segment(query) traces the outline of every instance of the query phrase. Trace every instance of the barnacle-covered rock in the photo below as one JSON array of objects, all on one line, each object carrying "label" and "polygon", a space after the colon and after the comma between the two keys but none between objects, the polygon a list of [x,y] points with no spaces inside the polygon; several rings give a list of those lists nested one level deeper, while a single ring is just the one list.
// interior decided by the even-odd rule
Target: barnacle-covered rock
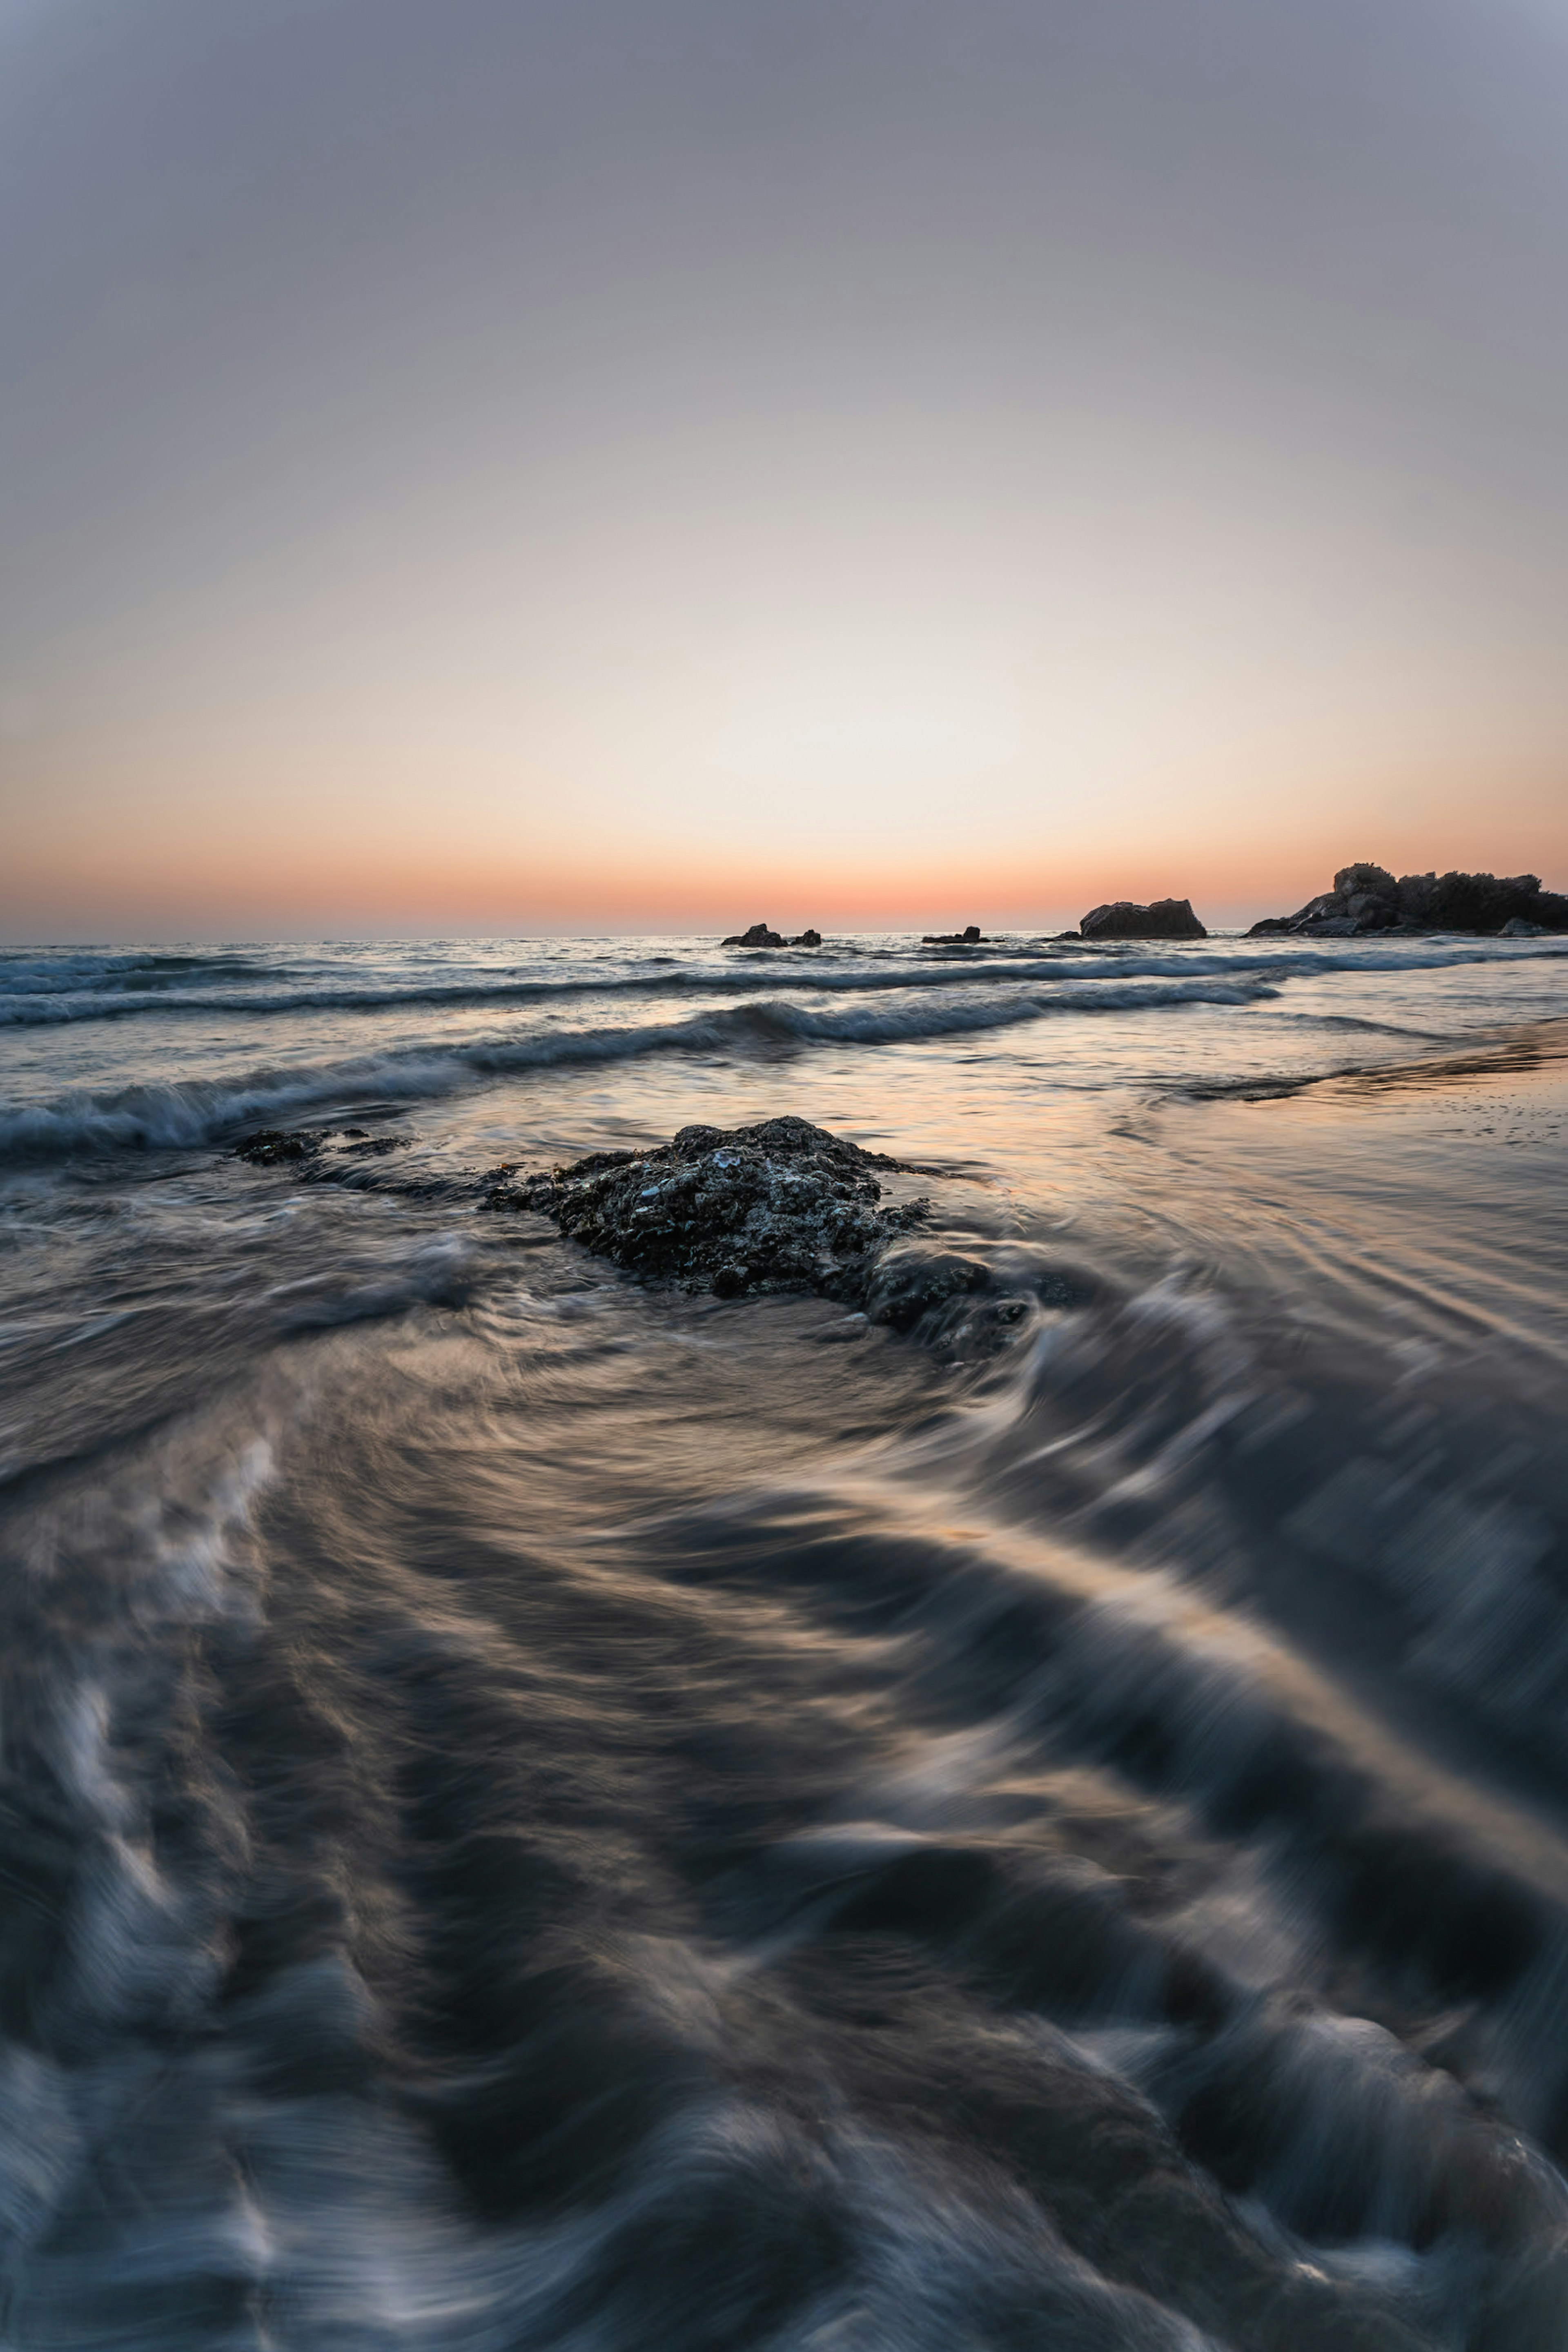
[{"label": "barnacle-covered rock", "polygon": [[896,1171],[901,1163],[868,1152],[797,1117],[786,1116],[731,1130],[688,1125],[669,1144],[641,1152],[601,1152],[546,1174],[522,1175],[511,1164],[495,1169],[485,1181],[484,1205],[494,1210],[528,1209],[550,1216],[564,1235],[636,1275],[733,1297],[746,1293],[810,1289],[854,1304],[867,1297],[877,1258],[890,1240],[918,1223],[927,1213],[924,1199],[880,1207],[883,1187],[874,1170]]}]

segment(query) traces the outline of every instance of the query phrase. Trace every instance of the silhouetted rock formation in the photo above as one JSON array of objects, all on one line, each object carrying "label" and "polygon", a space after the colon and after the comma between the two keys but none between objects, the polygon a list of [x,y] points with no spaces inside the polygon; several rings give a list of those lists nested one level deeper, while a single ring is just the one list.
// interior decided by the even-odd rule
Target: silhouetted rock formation
[{"label": "silhouetted rock formation", "polygon": [[1126,901],[1115,901],[1095,908],[1080,919],[1079,935],[1086,940],[1206,940],[1209,933],[1195,915],[1189,899],[1166,898],[1144,906]]},{"label": "silhouetted rock formation", "polygon": [[1363,861],[1338,870],[1332,890],[1319,895],[1292,915],[1264,919],[1251,927],[1249,936],[1293,934],[1316,938],[1354,937],[1392,931],[1406,933],[1442,930],[1521,937],[1568,930],[1568,896],[1543,890],[1538,877],[1528,875],[1499,878],[1489,873],[1430,873],[1396,877],[1382,866]]},{"label": "silhouetted rock formation", "polygon": [[983,943],[983,936],[977,925],[969,925],[961,932],[923,935],[922,944],[958,944],[970,945]]},{"label": "silhouetted rock formation", "polygon": [[721,943],[724,947],[781,948],[786,944],[785,939],[762,921],[751,926],[745,933],[727,936]]},{"label": "silhouetted rock formation", "polygon": [[520,1178],[509,1164],[491,1171],[483,1204],[489,1209],[530,1209],[550,1217],[566,1237],[639,1275],[734,1297],[748,1291],[815,1290],[856,1304],[867,1297],[876,1260],[888,1242],[920,1222],[927,1211],[924,1200],[879,1209],[882,1188],[872,1171],[901,1164],[872,1154],[796,1117],[787,1116],[729,1131],[695,1124],[681,1129],[670,1144],[643,1152],[601,1152],[550,1173]]}]

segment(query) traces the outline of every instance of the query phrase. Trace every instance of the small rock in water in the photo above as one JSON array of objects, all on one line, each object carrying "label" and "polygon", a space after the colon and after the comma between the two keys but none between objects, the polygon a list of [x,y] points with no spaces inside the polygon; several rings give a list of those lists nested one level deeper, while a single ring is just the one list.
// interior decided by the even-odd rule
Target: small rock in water
[{"label": "small rock in water", "polygon": [[232,1147],[231,1156],[241,1158],[256,1166],[273,1166],[307,1160],[313,1158],[324,1149],[326,1138],[320,1131],[262,1129],[242,1139]]},{"label": "small rock in water", "polygon": [[340,1132],[346,1139],[330,1157],[354,1159],[379,1158],[406,1146],[412,1139],[401,1135],[367,1136],[365,1130],[352,1128],[340,1130],[326,1129],[285,1130],[263,1128],[233,1144],[229,1154],[262,1168],[295,1164],[308,1180],[336,1181],[325,1158],[328,1142],[334,1132]]},{"label": "small rock in water", "polygon": [[801,947],[814,948],[821,946],[821,934],[814,929],[808,928],[800,934],[789,939],[772,929],[766,922],[760,921],[751,926],[746,932],[728,936],[720,942],[725,947],[766,948]]},{"label": "small rock in water", "polygon": [[552,1218],[564,1236],[646,1278],[711,1289],[718,1296],[808,1289],[856,1304],[868,1294],[878,1257],[889,1242],[922,1221],[928,1208],[924,1199],[880,1208],[882,1187],[873,1171],[900,1166],[795,1117],[786,1116],[731,1130],[688,1125],[669,1144],[643,1152],[598,1152],[570,1167],[518,1180],[510,1165],[492,1171],[483,1205],[492,1210],[529,1209]]},{"label": "small rock in water", "polygon": [[923,935],[922,944],[959,944],[969,945],[985,943],[978,925],[970,924],[961,932]]}]

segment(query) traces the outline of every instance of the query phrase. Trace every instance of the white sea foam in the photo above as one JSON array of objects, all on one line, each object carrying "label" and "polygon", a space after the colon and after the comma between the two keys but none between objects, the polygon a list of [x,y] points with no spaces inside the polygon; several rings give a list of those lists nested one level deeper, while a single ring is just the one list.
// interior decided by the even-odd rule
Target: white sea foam
[{"label": "white sea foam", "polygon": [[72,1092],[42,1103],[0,1111],[0,1158],[24,1159],[83,1150],[196,1146],[239,1128],[370,1100],[421,1101],[439,1098],[513,1072],[617,1062],[665,1053],[747,1054],[776,1045],[916,1041],[1025,1024],[1058,1013],[1103,1013],[1199,1004],[1241,1007],[1274,992],[1266,977],[1115,983],[1018,991],[995,998],[915,997],[902,1003],[818,1009],[780,999],[707,1011],[674,1022],[491,1036],[437,1051],[424,1045],[307,1067],[261,1068],[238,1078],[205,1078]]}]

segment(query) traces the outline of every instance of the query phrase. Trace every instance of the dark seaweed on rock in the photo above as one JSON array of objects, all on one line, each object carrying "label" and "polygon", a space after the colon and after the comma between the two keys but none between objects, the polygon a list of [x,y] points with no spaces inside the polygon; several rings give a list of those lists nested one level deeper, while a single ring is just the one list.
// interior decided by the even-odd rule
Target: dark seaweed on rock
[{"label": "dark seaweed on rock", "polygon": [[641,1276],[734,1297],[748,1291],[814,1290],[848,1302],[860,1303],[870,1290],[876,1261],[888,1243],[923,1220],[929,1205],[923,1200],[879,1207],[883,1189],[873,1170],[900,1167],[796,1117],[785,1116],[731,1130],[694,1124],[680,1129],[670,1144],[642,1152],[601,1152],[546,1174],[519,1177],[512,1164],[490,1171],[483,1205],[493,1210],[534,1210],[552,1218],[566,1237]]},{"label": "dark seaweed on rock", "polygon": [[245,1160],[251,1164],[265,1167],[304,1163],[316,1158],[324,1148],[325,1137],[320,1131],[261,1129],[240,1139],[232,1147],[230,1156]]},{"label": "dark seaweed on rock", "polygon": [[[380,1158],[406,1146],[411,1139],[402,1135],[370,1136],[358,1128],[343,1129],[257,1129],[232,1145],[229,1155],[263,1167],[295,1165],[305,1177],[329,1181],[338,1172],[322,1164],[329,1158],[343,1157],[357,1160],[368,1158]],[[340,1133],[344,1139],[330,1156],[326,1150],[332,1134]]]},{"label": "dark seaweed on rock", "polygon": [[336,1134],[342,1136],[338,1151],[352,1160],[383,1160],[386,1152],[396,1152],[407,1145],[407,1136],[367,1136],[361,1127],[256,1127],[256,1130],[230,1146],[229,1160],[246,1160],[258,1170],[283,1167],[313,1167]]},{"label": "dark seaweed on rock", "polygon": [[401,1134],[368,1136],[362,1129],[258,1129],[230,1145],[228,1156],[261,1168],[287,1168],[299,1185],[339,1187],[358,1192],[379,1192],[414,1201],[463,1200],[472,1197],[473,1179],[420,1171],[413,1176],[384,1171],[380,1164],[392,1154],[409,1147],[413,1139]]}]

